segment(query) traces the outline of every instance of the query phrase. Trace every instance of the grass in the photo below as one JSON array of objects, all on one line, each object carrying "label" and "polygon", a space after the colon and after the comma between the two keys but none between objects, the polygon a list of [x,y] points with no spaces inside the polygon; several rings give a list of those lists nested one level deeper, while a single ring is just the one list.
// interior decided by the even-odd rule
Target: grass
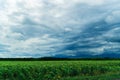
[{"label": "grass", "polygon": [[96,61],[88,60],[88,61],[81,60],[79,61],[0,61],[0,80],[119,80],[120,78],[120,60],[110,60]]},{"label": "grass", "polygon": [[120,80],[120,73],[114,73],[110,74],[112,73],[109,73],[100,75],[92,76],[81,76],[69,77],[63,78],[60,80]]}]

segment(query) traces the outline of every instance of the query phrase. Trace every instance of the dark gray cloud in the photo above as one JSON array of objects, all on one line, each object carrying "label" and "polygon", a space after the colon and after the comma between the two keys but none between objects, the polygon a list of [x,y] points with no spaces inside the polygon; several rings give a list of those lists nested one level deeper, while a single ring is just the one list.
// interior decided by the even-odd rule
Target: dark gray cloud
[{"label": "dark gray cloud", "polygon": [[[1,6],[0,7],[0,45],[1,43],[0,48],[0,57],[37,57],[61,55],[62,56],[85,56],[94,55],[109,54],[113,53],[114,54],[119,54],[120,50],[119,43],[120,45],[120,14],[119,16],[120,11],[119,9],[120,5],[120,1],[118,0],[70,0],[72,1],[66,0],[54,0],[50,1],[46,0],[16,0],[18,1],[10,0],[3,0],[5,1],[0,1]],[[6,45],[8,46],[3,46]]]}]

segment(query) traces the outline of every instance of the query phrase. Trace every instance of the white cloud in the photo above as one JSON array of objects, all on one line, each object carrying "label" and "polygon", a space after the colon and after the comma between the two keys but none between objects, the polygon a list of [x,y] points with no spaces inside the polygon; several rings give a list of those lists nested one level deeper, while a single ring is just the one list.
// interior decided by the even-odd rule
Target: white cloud
[{"label": "white cloud", "polygon": [[[0,44],[4,44],[10,46],[5,48],[7,49],[6,53],[3,56],[1,51],[0,54],[1,58],[2,57],[7,55],[10,56],[12,55],[13,57],[18,56],[28,56],[32,56],[36,54],[39,54],[40,56],[53,55],[58,54],[57,51],[60,51],[64,49],[68,44],[72,44],[75,42],[79,42],[79,40],[74,41],[74,39],[72,42],[72,37],[78,37],[82,35],[86,36],[93,35],[93,33],[86,33],[89,35],[84,35],[85,33],[84,33],[87,28],[94,23],[104,20],[109,24],[114,24],[119,23],[119,15],[120,11],[118,9],[119,5],[119,1],[117,0],[110,0],[112,1],[106,0],[48,0],[2,0],[0,3]],[[94,52],[94,50],[102,52],[103,48],[99,47],[101,48],[95,48],[89,49]],[[91,39],[95,40],[93,37],[89,38],[90,37],[86,38],[90,40],[87,41],[92,41]],[[110,31],[111,35],[116,34],[116,33],[111,32]],[[86,40],[82,37],[81,38],[82,40]],[[69,41],[70,39],[70,42],[66,42]],[[16,54],[17,55],[14,55],[12,54]],[[94,27],[95,26],[91,27],[94,28]],[[74,49],[73,52],[75,52]],[[99,30],[99,25],[98,28]]]},{"label": "white cloud", "polygon": [[119,16],[120,12],[120,11],[114,11],[109,15],[107,16],[106,21],[107,23],[111,24],[120,23],[120,14]]}]

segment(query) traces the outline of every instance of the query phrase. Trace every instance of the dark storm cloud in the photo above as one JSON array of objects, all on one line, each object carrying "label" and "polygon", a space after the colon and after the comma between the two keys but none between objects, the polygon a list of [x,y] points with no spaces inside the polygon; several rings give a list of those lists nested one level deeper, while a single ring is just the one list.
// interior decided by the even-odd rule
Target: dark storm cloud
[{"label": "dark storm cloud", "polygon": [[[120,5],[120,1],[118,0],[70,0],[72,1],[66,0],[50,0],[52,1],[44,0],[16,0],[18,1],[10,0],[6,0],[4,1],[0,1],[0,4],[2,4],[0,8],[0,17],[1,15],[0,22],[0,44],[4,44],[0,46],[0,51],[1,57],[34,57],[53,56],[58,55],[65,56],[63,55],[72,56],[78,56],[97,55],[109,53],[115,53],[119,54],[120,50],[119,43],[120,45],[120,11],[119,9]],[[9,45],[7,46],[2,46],[4,45]]]}]

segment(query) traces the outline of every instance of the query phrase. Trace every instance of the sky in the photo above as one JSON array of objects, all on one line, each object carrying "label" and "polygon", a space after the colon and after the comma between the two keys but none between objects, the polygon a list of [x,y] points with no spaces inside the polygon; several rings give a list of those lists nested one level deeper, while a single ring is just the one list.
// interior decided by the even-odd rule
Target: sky
[{"label": "sky", "polygon": [[77,56],[81,54],[95,55],[108,54],[112,53],[113,55],[116,54],[120,54],[120,4],[120,0],[0,0],[0,57],[4,58],[19,57],[37,57],[54,56],[58,55],[67,56]]}]

